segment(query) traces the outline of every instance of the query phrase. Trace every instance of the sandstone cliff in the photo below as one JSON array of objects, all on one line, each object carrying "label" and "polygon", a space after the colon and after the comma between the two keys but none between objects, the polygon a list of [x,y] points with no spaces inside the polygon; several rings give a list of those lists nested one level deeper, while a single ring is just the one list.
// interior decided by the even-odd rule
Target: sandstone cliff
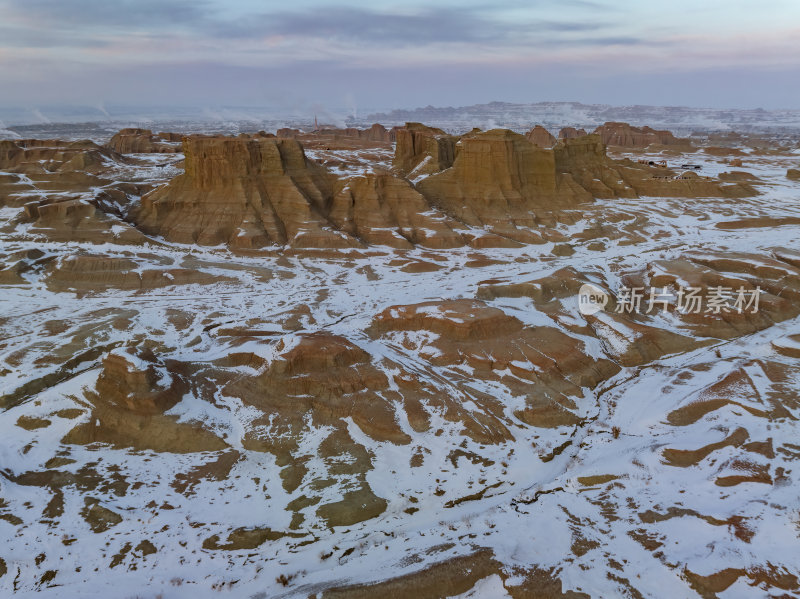
[{"label": "sandstone cliff", "polygon": [[536,224],[532,212],[538,210],[554,210],[575,206],[578,202],[591,200],[591,195],[573,181],[570,176],[557,172],[554,152],[537,147],[521,135],[507,130],[496,129],[463,137],[459,142],[457,152],[451,168],[423,179],[417,185],[418,189],[436,205],[452,216],[470,225],[488,224],[503,230],[511,236],[517,236],[516,225],[529,226]]},{"label": "sandstone cliff", "polygon": [[665,146],[689,146],[690,142],[686,139],[676,138],[670,131],[653,129],[649,127],[635,127],[625,122],[606,122],[605,124],[596,128],[594,133],[599,134],[604,144],[608,146],[614,146],[643,149],[654,144]]},{"label": "sandstone cliff", "polygon": [[183,135],[171,133],[159,133],[154,135],[150,129],[128,128],[121,130],[113,136],[106,147],[121,154],[138,153],[177,153],[181,151],[180,141]]},{"label": "sandstone cliff", "polygon": [[396,146],[393,167],[403,174],[410,177],[438,172],[451,166],[455,158],[455,148],[458,138],[447,134],[440,129],[430,127],[417,123],[407,123],[405,127],[396,130]]},{"label": "sandstone cliff", "polygon": [[228,244],[237,247],[259,247],[273,244],[297,247],[351,247],[359,244],[353,239],[332,230],[323,214],[333,194],[334,178],[324,169],[306,157],[302,147],[296,140],[274,138],[252,139],[197,136],[184,138],[184,147],[186,171],[168,184],[143,197],[141,207],[131,216],[145,232],[162,236],[172,241],[207,245]]},{"label": "sandstone cliff", "polygon": [[386,173],[381,173],[351,178],[335,196],[330,210],[329,219],[341,230],[368,244],[381,244],[399,248],[409,248],[417,244],[434,248],[459,247],[465,243],[461,236],[450,228],[443,216],[433,213],[427,200],[405,180]]},{"label": "sandstone cliff", "polygon": [[577,129],[573,127],[564,127],[559,131],[558,138],[561,139],[570,139],[583,136],[588,133],[583,129]]},{"label": "sandstone cliff", "polygon": [[557,141],[555,137],[546,129],[540,125],[536,125],[526,134],[526,138],[535,145],[542,148],[550,148],[554,146]]}]

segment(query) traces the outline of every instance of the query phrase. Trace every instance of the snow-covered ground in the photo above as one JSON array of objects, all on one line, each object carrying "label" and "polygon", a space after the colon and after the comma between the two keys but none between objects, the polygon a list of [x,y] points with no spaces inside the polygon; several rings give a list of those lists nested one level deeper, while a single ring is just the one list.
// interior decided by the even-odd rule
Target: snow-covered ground
[{"label": "snow-covered ground", "polygon": [[[516,424],[511,440],[485,445],[463,435],[462,425],[432,411],[431,426],[425,433],[411,427],[402,405],[393,406],[399,427],[412,441],[405,445],[376,441],[349,418],[346,431],[372,462],[365,481],[388,505],[378,517],[331,529],[315,515],[316,505],[336,501],[355,484],[346,474],[323,487],[337,464],[318,450],[329,430],[309,422],[297,442],[309,473],[291,493],[282,484],[281,465],[272,454],[248,448],[243,438],[262,414],[239,399],[217,392],[212,403],[188,392],[169,414],[212,430],[231,447],[223,452],[170,453],[61,441],[77,424],[91,421],[85,391],[93,389],[102,368],[96,355],[61,371],[66,359],[97,348],[153,343],[162,359],[207,364],[226,358],[234,346],[208,325],[247,326],[273,332],[270,343],[250,340],[235,349],[272,359],[278,341],[290,348],[302,332],[323,331],[342,336],[369,353],[375,365],[389,375],[399,365],[471,410],[479,393],[496,398],[510,421],[525,401],[506,384],[470,377],[469,367],[435,366],[428,358],[434,338],[421,333],[403,343],[397,336],[371,337],[366,331],[375,315],[393,305],[473,297],[484,281],[526,282],[569,267],[618,287],[623,274],[641,269],[651,260],[677,258],[688,251],[768,253],[773,247],[798,248],[799,225],[736,229],[719,228],[716,224],[750,216],[800,217],[800,186],[783,177],[796,155],[746,158],[744,169],[763,179],[760,196],[746,200],[646,198],[598,201],[582,210],[576,224],[555,226],[576,250],[570,257],[552,255],[553,242],[513,249],[393,250],[382,248],[339,254],[264,252],[248,255],[154,240],[147,246],[54,242],[20,228],[3,236],[0,254],[4,262],[33,249],[39,262],[87,253],[134,260],[138,270],[186,268],[225,278],[223,282],[133,291],[109,290],[77,294],[48,287],[48,266],[23,272],[26,284],[0,286],[0,394],[6,395],[0,416],[0,543],[0,593],[16,597],[304,597],[332,584],[381,581],[488,546],[506,567],[554,569],[564,588],[597,596],[692,597],[692,578],[735,568],[744,572],[716,594],[720,597],[796,596],[797,589],[767,588],[757,572],[799,577],[797,461],[800,456],[799,360],[776,350],[772,342],[800,332],[800,318],[783,321],[762,331],[624,369],[577,400],[580,424],[546,429]],[[499,298],[490,303],[531,327],[551,326],[573,337],[581,316],[567,301],[560,319],[544,313],[528,298]],[[678,427],[669,418],[674,411],[708,397],[708,389],[735,371],[745,388],[732,387],[731,402]],[[254,549],[210,549],[207,540],[242,527],[282,532]],[[686,467],[666,460],[664,451],[696,450],[731,437],[740,427],[757,450],[744,450],[745,441],[720,444]],[[121,516],[119,522],[97,533],[82,513],[96,504]],[[579,234],[613,215],[613,228],[637,233],[582,241]],[[502,597],[506,591],[498,575],[485,578],[466,597]],[[198,475],[205,465],[232,451],[239,456],[224,477]],[[710,174],[732,169],[704,153],[684,157]],[[120,178],[161,178],[170,166],[158,166],[119,171]],[[319,499],[299,511],[306,519],[294,529],[287,505],[306,496]],[[732,477],[767,468],[769,481],[728,485]],[[282,328],[287,312],[306,305],[299,331]],[[604,345],[584,336],[588,356],[604,357]],[[0,210],[0,230],[11,225],[21,209]],[[186,327],[174,325],[175,310],[194,316]],[[420,272],[402,266],[420,261],[440,266]],[[424,456],[417,467],[408,467],[415,452]],[[604,250],[589,249],[590,241],[602,241]],[[658,326],[673,326],[665,316]]]}]

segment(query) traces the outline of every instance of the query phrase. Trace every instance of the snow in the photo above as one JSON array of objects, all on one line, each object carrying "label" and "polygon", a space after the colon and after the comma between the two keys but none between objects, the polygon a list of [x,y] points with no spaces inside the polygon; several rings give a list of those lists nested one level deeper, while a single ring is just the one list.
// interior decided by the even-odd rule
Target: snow
[{"label": "snow", "polygon": [[[416,432],[399,402],[394,407],[398,426],[412,439],[407,446],[373,440],[351,418],[345,422],[350,436],[369,454],[373,467],[365,476],[374,493],[388,501],[387,512],[371,520],[331,530],[315,518],[316,504],[303,508],[302,538],[284,537],[248,551],[210,551],[202,541],[241,526],[289,530],[292,514],[286,504],[312,492],[322,504],[335,501],[356,482],[344,474],[323,490],[309,482],[329,479],[332,462],[318,451],[331,430],[308,421],[296,443],[309,471],[299,488],[287,493],[281,482],[281,466],[272,455],[246,448],[245,433],[271,424],[260,411],[218,391],[211,402],[188,392],[168,413],[183,423],[198,423],[220,435],[240,456],[225,479],[200,478],[189,495],[174,489],[175,479],[218,457],[206,454],[172,454],[95,445],[65,445],[61,440],[75,425],[91,421],[84,390],[93,388],[100,373],[99,360],[88,360],[63,380],[6,407],[0,419],[1,512],[22,518],[21,526],[0,519],[7,574],[0,578],[0,593],[16,597],[218,597],[302,597],[330,582],[370,582],[410,573],[430,564],[488,546],[505,566],[556,568],[564,588],[602,597],[621,596],[620,585],[607,576],[609,555],[621,563],[614,575],[630,580],[644,597],[692,596],[681,569],[707,575],[728,567],[753,568],[768,562],[797,575],[796,488],[797,407],[787,406],[788,417],[758,418],[742,408],[769,409],[769,398],[800,387],[796,360],[773,347],[796,349],[800,319],[787,320],[758,333],[657,360],[638,369],[627,368],[595,389],[582,388],[574,400],[584,424],[547,429],[522,426],[514,415],[527,401],[508,383],[521,380],[506,369],[493,380],[476,379],[470,365],[434,366],[439,336],[429,331],[397,331],[375,339],[365,332],[375,315],[392,306],[473,296],[489,278],[518,283],[538,279],[568,266],[616,290],[623,276],[652,261],[679,257],[690,247],[698,255],[742,251],[766,253],[775,246],[797,247],[798,226],[724,231],[716,223],[742,217],[798,215],[798,186],[782,178],[782,157],[748,165],[747,170],[771,182],[755,200],[677,199],[598,200],[572,225],[557,228],[569,238],[610,213],[621,215],[619,230],[645,216],[640,244],[626,245],[611,239],[601,254],[572,239],[577,253],[567,258],[550,255],[551,244],[479,252],[496,262],[467,269],[477,252],[469,248],[436,252],[418,248],[396,254],[384,249],[335,257],[266,252],[243,255],[228,250],[166,243],[131,247],[120,244],[57,243],[28,236],[23,227],[3,237],[2,257],[36,248],[59,261],[84,251],[135,260],[138,270],[183,265],[236,280],[209,286],[175,285],[154,291],[107,290],[80,296],[48,290],[44,271],[30,273],[27,285],[0,288],[2,391],[7,394],[58,369],[45,359],[114,343],[137,370],[150,365],[120,348],[147,340],[161,344],[160,358],[203,364],[221,360],[233,351],[258,355],[268,365],[299,342],[299,335],[281,327],[286,313],[302,303],[309,308],[301,329],[342,335],[369,353],[396,393],[395,375],[409,371],[468,414],[479,414],[481,394],[499,402],[513,439],[492,445],[476,443],[463,435],[463,425],[431,406],[430,429]],[[538,310],[529,297],[487,301],[531,327],[550,326],[584,343],[587,356],[597,358],[625,352],[637,334],[607,314],[599,313],[602,341],[579,331],[585,323],[570,296],[553,315]],[[725,438],[742,425],[752,441],[772,440],[776,457],[768,460],[775,484],[748,482],[727,489],[714,483],[719,477],[741,473],[732,460],[742,456],[761,464],[763,457],[729,445],[684,469],[665,462],[663,449],[697,449]],[[121,475],[131,484],[123,496],[101,486],[90,491],[64,485],[64,516],[48,522],[42,515],[53,495],[49,488],[21,484],[17,475],[45,471],[47,462],[65,448],[74,462],[56,468],[72,475],[91,467],[103,481]],[[730,389],[737,402],[708,413],[686,426],[671,426],[666,417],[675,410],[706,398],[707,388],[739,368],[751,383]],[[107,532],[93,533],[80,515],[87,494],[124,518]],[[274,336],[234,344],[206,326],[242,326],[251,321]],[[153,556],[126,557],[112,569],[109,561],[128,541],[135,545],[146,538],[159,549]],[[460,597],[507,597],[501,578],[492,574]],[[443,269],[411,274],[389,264],[392,259],[429,260],[434,253]],[[743,513],[754,534],[748,543],[737,538],[726,519]],[[758,593],[744,576],[718,596],[741,597]],[[20,416],[46,418],[51,425],[30,431],[16,425]],[[662,544],[656,552],[646,550],[630,535],[642,530]],[[183,329],[171,323],[167,314],[177,308],[193,317]],[[577,535],[599,546],[578,556],[572,548]],[[457,447],[485,458],[488,462],[449,458]],[[645,522],[641,514],[668,515],[670,507],[694,512]],[[12,225],[20,210],[2,208],[0,227]],[[784,380],[775,382],[759,360],[783,371]],[[46,570],[58,570],[54,587],[40,584]],[[279,574],[300,575],[286,588],[274,580]],[[432,317],[454,319],[432,306],[419,310]],[[68,408],[84,410],[74,420],[55,414]],[[244,365],[229,371],[241,377],[259,373]],[[422,452],[422,465],[408,466],[414,447]],[[599,476],[617,477],[587,486],[580,479]],[[48,333],[45,323],[63,323],[62,333]],[[691,159],[714,169],[712,159],[699,155]],[[147,507],[151,502],[172,504],[173,510]],[[353,456],[339,455],[338,465],[350,463]],[[670,329],[678,326],[664,318],[658,325]],[[529,370],[531,364],[517,360],[511,365]],[[482,492],[480,499],[449,503]],[[779,484],[778,467],[790,477]]]}]

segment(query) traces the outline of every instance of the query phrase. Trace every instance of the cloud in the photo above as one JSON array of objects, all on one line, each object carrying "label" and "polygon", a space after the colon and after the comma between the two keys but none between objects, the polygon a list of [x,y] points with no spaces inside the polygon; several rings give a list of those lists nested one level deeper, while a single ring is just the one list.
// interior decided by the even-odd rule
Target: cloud
[{"label": "cloud", "polygon": [[[197,44],[262,39],[270,36],[322,40],[336,43],[365,44],[381,47],[397,47],[444,43],[506,45],[530,43],[550,35],[597,32],[607,26],[596,20],[566,20],[537,18],[526,4],[526,17],[503,18],[504,10],[519,10],[519,2],[509,2],[487,5],[406,8],[402,10],[381,10],[345,5],[323,5],[300,10],[257,11],[238,17],[210,0],[0,0],[0,11],[6,13],[8,24],[0,45],[16,47],[85,47],[99,44],[111,33],[121,37],[155,37],[169,35],[174,32],[189,36],[190,41]],[[586,2],[573,0],[569,4],[581,6]]]},{"label": "cloud", "polygon": [[483,7],[456,7],[422,8],[413,11],[397,12],[380,11],[356,7],[336,6],[322,9],[298,11],[282,11],[249,16],[235,21],[216,23],[207,30],[211,35],[226,38],[256,38],[268,35],[278,35],[303,38],[321,38],[329,40],[374,44],[381,46],[401,46],[449,42],[498,44],[523,43],[544,33],[597,31],[604,25],[595,21],[575,22],[534,19],[509,21],[490,16],[489,10]]},{"label": "cloud", "polygon": [[209,2],[202,0],[8,0],[1,0],[0,7],[3,11],[27,23],[30,27],[44,29],[50,27],[58,29],[77,27],[84,30],[99,26],[128,29],[135,27],[146,27],[154,29],[165,28],[196,23],[207,18],[210,7]]}]

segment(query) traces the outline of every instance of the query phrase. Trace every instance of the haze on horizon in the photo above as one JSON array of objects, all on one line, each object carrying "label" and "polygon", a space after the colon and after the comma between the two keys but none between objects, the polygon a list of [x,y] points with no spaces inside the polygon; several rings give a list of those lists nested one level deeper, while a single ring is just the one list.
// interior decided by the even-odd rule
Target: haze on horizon
[{"label": "haze on horizon", "polygon": [[85,105],[186,106],[231,105],[294,108],[313,105],[360,106],[383,109],[429,105],[466,105],[497,100],[517,102],[577,101],[586,103],[672,105],[741,108],[800,108],[800,4],[794,0],[723,0],[652,2],[633,0],[554,0],[526,1],[444,0],[435,4],[418,2],[295,0],[292,4],[251,0],[0,0],[0,107],[29,107],[60,104]]}]

